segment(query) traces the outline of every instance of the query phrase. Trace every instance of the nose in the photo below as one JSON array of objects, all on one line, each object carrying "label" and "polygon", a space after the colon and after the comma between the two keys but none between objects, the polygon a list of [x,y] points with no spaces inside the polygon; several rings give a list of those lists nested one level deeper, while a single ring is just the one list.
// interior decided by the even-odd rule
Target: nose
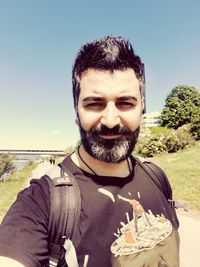
[{"label": "nose", "polygon": [[103,112],[101,120],[101,123],[111,129],[117,125],[121,124],[120,123],[120,117],[117,109],[114,103],[108,103],[106,107]]}]

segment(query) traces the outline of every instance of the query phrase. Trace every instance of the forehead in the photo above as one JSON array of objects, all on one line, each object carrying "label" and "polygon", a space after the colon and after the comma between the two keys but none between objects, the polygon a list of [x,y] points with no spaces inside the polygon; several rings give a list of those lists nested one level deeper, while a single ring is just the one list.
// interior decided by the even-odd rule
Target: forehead
[{"label": "forehead", "polygon": [[133,94],[135,95],[140,94],[139,89],[139,81],[137,78],[133,69],[120,70],[116,70],[112,72],[108,71],[103,71],[91,69],[89,69],[82,74],[80,82],[80,97],[82,94],[82,96],[90,94],[94,94],[101,95],[108,94],[110,95],[115,94],[119,95],[120,94]]}]

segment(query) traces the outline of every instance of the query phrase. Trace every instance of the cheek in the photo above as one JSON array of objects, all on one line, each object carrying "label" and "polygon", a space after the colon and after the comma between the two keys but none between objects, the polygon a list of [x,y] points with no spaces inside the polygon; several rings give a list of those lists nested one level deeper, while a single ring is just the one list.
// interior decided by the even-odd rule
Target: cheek
[{"label": "cheek", "polygon": [[140,126],[141,122],[142,115],[140,111],[136,112],[131,112],[125,116],[124,117],[122,121],[122,125],[128,126],[130,130],[131,129],[133,131],[135,130]]},{"label": "cheek", "polygon": [[95,125],[96,126],[98,125],[100,120],[100,116],[96,115],[98,114],[93,113],[89,113],[79,110],[78,114],[79,120],[79,122],[85,131],[87,131],[91,129],[91,127]]}]

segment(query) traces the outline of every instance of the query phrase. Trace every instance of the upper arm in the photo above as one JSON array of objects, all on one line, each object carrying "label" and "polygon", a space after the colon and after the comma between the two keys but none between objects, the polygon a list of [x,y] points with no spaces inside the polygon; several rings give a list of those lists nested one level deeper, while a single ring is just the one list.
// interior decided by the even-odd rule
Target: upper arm
[{"label": "upper arm", "polygon": [[[8,257],[8,260],[13,259],[23,263],[25,267],[26,266],[38,266],[42,262],[46,262],[48,259],[48,228],[49,198],[48,187],[44,185],[44,181],[39,181],[38,183],[34,183],[28,188],[19,193],[17,199],[13,204],[4,218],[0,226],[0,255],[3,256]],[[0,266],[16,266],[14,265],[6,265],[0,264]],[[7,260],[6,257],[2,259]]]}]

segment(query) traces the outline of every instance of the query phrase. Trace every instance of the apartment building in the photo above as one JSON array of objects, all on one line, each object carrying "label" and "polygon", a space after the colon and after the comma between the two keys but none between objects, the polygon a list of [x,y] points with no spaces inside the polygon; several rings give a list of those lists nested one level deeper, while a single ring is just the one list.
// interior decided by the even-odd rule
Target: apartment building
[{"label": "apartment building", "polygon": [[143,115],[142,122],[142,127],[147,128],[154,127],[159,125],[159,121],[161,113],[157,111],[154,112],[146,113]]}]

